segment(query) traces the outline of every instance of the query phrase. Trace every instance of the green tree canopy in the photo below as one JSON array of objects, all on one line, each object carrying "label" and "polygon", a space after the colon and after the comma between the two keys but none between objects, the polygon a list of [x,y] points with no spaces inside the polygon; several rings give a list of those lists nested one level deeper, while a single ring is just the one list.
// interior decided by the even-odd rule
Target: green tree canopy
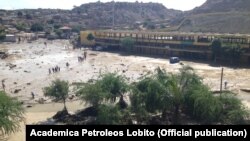
[{"label": "green tree canopy", "polygon": [[240,45],[227,45],[223,47],[222,46],[222,51],[225,58],[231,61],[229,62],[232,64],[234,62],[240,61],[239,60],[244,51],[241,47]]},{"label": "green tree canopy", "polygon": [[16,29],[17,29],[21,31],[25,31],[25,30],[27,26],[25,23],[18,23],[15,25]]},{"label": "green tree canopy", "polygon": [[23,15],[24,14],[20,11],[18,11],[17,15],[18,17],[22,17]]},{"label": "green tree canopy", "polygon": [[[220,123],[225,124],[243,124],[249,116],[249,112],[246,110],[241,101],[228,92],[219,96],[213,95],[209,87],[203,84],[202,80],[190,66],[183,66],[179,71],[179,73],[171,73],[167,74],[166,71],[159,68],[152,74],[148,74],[144,76],[138,81],[131,83],[131,87],[127,87],[127,83],[122,76],[110,73],[101,75],[100,79],[92,83],[86,85],[78,91],[83,101],[85,101],[89,103],[97,109],[97,113],[96,122],[99,124],[110,124],[129,123],[128,118],[131,122],[133,120],[140,124],[147,124],[151,123],[152,119],[156,117],[158,118],[162,124],[178,124],[182,123],[182,120],[190,117],[197,123],[208,124],[216,124]],[[115,99],[128,91],[130,98],[130,103],[129,108],[123,109],[114,104],[116,100]]]},{"label": "green tree canopy", "polygon": [[1,91],[0,92],[0,132],[4,133],[5,134],[9,134],[18,131],[20,128],[20,122],[24,120],[24,109],[19,101],[18,101],[14,98],[9,97],[5,92]]},{"label": "green tree canopy", "polygon": [[43,88],[44,95],[47,96],[54,98],[55,98],[56,101],[62,100],[64,104],[64,109],[68,109],[66,107],[66,100],[68,96],[69,90],[69,83],[66,81],[61,80],[57,79],[51,82],[53,83],[48,87]]},{"label": "green tree canopy", "polygon": [[122,124],[122,114],[120,110],[119,111],[119,107],[112,105],[100,105],[98,109],[98,114],[96,119],[96,123],[98,124],[111,125],[118,125]]},{"label": "green tree canopy", "polygon": [[90,32],[87,36],[87,40],[89,41],[93,41],[95,38],[93,34],[91,33]]},{"label": "green tree canopy", "polygon": [[77,93],[83,101],[88,103],[92,105],[93,107],[98,108],[98,107],[104,100],[107,94],[106,91],[103,90],[100,85],[99,82],[95,82],[97,83],[89,84],[85,84],[84,87],[81,88]]},{"label": "green tree canopy", "polygon": [[40,23],[36,23],[32,25],[30,30],[34,32],[43,31],[44,29],[43,25]]},{"label": "green tree canopy", "polygon": [[128,89],[128,86],[126,80],[123,76],[115,74],[116,73],[106,73],[108,74],[101,75],[101,80],[99,82],[102,89],[108,93],[107,98],[109,100],[112,102],[115,102],[117,97],[119,97],[123,95]]},{"label": "green tree canopy", "polygon": [[78,95],[80,95],[82,99],[97,107],[101,102],[105,100],[110,102],[112,103],[116,102],[117,97],[122,97],[124,93],[128,90],[128,86],[126,81],[124,77],[116,74],[114,73],[106,73],[108,74],[101,75],[99,80],[96,81],[92,84],[87,84],[82,88],[78,91]]},{"label": "green tree canopy", "polygon": [[0,27],[0,41],[5,39],[6,35],[5,28],[1,26]]},{"label": "green tree canopy", "polygon": [[131,37],[126,37],[122,39],[121,42],[121,47],[125,49],[125,51],[130,51],[131,52],[132,51],[135,44],[135,42],[133,38]]},{"label": "green tree canopy", "polygon": [[31,14],[27,14],[25,15],[26,19],[31,20],[32,19],[32,15]]},{"label": "green tree canopy", "polygon": [[223,93],[221,97],[215,97],[220,100],[222,111],[220,114],[220,121],[224,123],[225,124],[245,124],[246,119],[250,118],[249,117],[249,112],[239,99],[232,94],[233,93],[228,92],[224,93]]}]

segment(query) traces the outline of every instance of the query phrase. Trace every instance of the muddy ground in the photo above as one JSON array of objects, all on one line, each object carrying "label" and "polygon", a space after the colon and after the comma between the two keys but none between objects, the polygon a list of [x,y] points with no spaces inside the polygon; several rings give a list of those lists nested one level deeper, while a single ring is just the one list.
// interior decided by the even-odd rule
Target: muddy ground
[{"label": "muddy ground", "polygon": [[[179,64],[170,64],[168,59],[160,58],[136,56],[132,55],[121,55],[117,53],[99,52],[87,50],[87,60],[82,62],[78,62],[78,56],[83,56],[84,50],[73,50],[71,44],[66,40],[61,40],[49,41],[40,39],[31,43],[24,42],[19,44],[17,43],[10,43],[0,44],[0,50],[5,50],[10,54],[8,58],[0,61],[0,80],[5,80],[6,92],[11,96],[15,97],[24,102],[24,107],[28,106],[26,115],[28,125],[40,121],[45,120],[62,108],[62,104],[51,103],[50,99],[43,96],[42,88],[48,86],[52,80],[58,78],[69,81],[70,84],[78,82],[87,82],[91,79],[97,79],[100,73],[109,72],[117,72],[120,74],[124,75],[131,81],[136,80],[144,74],[154,71],[158,66],[165,69],[169,72],[178,72],[178,69],[182,66]],[[238,93],[237,95],[250,109],[250,93],[241,92],[240,89],[250,89],[250,69],[242,68],[232,68],[224,67],[224,78],[228,83],[228,89]],[[214,90],[219,90],[220,86],[220,79],[221,67],[215,67],[208,64],[188,62],[189,61],[182,61],[182,64],[189,65],[195,69],[198,75],[204,78],[204,82]],[[85,106],[76,99],[74,98],[66,102],[72,112],[73,112]],[[24,140],[23,131],[11,136],[10,141],[20,140],[20,135]],[[49,69],[56,66],[60,67],[60,72],[49,74]],[[32,99],[31,91],[35,93],[35,99]],[[44,102],[40,100],[43,99],[45,104],[39,104],[39,101]],[[67,69],[66,65],[67,61],[70,65]],[[71,94],[73,94],[74,89],[70,89],[72,90]],[[48,45],[44,44],[45,41]]]}]

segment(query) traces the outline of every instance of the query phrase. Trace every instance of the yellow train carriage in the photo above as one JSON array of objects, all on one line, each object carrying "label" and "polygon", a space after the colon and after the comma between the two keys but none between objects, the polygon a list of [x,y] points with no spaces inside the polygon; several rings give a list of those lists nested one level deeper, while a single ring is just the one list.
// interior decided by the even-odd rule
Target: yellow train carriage
[{"label": "yellow train carriage", "polygon": [[81,45],[88,46],[94,46],[95,44],[95,40],[90,41],[90,40],[87,39],[88,35],[91,34],[95,37],[95,36],[93,31],[81,31],[80,34],[80,39]]}]

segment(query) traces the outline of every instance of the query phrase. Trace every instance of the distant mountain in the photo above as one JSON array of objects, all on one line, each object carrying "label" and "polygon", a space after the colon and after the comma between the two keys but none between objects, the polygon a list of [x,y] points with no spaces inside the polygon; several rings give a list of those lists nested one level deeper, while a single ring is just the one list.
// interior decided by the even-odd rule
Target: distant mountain
[{"label": "distant mountain", "polygon": [[106,26],[112,26],[114,21],[114,25],[119,27],[119,26],[123,27],[126,26],[130,27],[134,25],[136,23],[142,23],[146,21],[156,21],[167,20],[172,19],[183,12],[175,10],[169,9],[168,9],[164,6],[162,4],[156,3],[141,3],[137,2],[133,3],[123,2],[106,2],[108,3],[96,2],[98,3],[94,3],[84,4],[80,6],[73,9],[72,12],[78,13],[80,15],[87,15],[87,16],[90,22],[91,21],[90,25],[93,26],[97,27]]},{"label": "distant mountain", "polygon": [[193,15],[194,14],[207,13],[224,12],[250,12],[250,0],[207,0],[203,5],[192,10]]},{"label": "distant mountain", "polygon": [[[42,23],[46,27],[50,28],[51,30],[51,26],[57,28],[61,26],[65,25],[73,27],[78,27],[88,29],[102,29],[107,28],[128,29],[142,28],[146,29],[149,28],[153,29],[162,26],[168,26],[169,20],[173,19],[179,15],[183,15],[181,11],[171,9],[167,9],[166,7],[161,4],[157,3],[142,3],[136,2],[132,3],[124,2],[109,2],[105,3],[99,2],[94,3],[82,4],[81,6],[75,7],[71,10],[49,9],[31,9],[9,10],[0,10],[0,24],[11,25],[16,27],[24,24],[27,29],[34,23]],[[141,26],[144,25],[145,27]]]},{"label": "distant mountain", "polygon": [[203,32],[210,32],[231,33],[250,33],[250,0],[207,0],[203,5],[185,13],[185,17],[179,26],[179,30],[182,31]]},{"label": "distant mountain", "polygon": [[140,29],[144,30],[149,29],[155,29],[158,31],[173,31],[196,32],[208,32],[231,33],[250,33],[250,0],[207,0],[204,4],[199,7],[197,7],[190,11],[184,12],[167,8],[159,3],[142,3],[136,2],[132,3],[124,2],[109,2],[105,3],[99,2],[84,4],[80,6],[76,7],[71,10],[49,9],[34,9],[8,10],[0,10],[0,25],[8,25],[5,27],[11,28],[15,27],[19,30],[29,31],[30,27],[35,23],[43,24],[46,33],[53,32],[60,33],[57,29],[63,26],[70,26],[76,31],[84,29],[108,29],[112,28],[121,29]]}]

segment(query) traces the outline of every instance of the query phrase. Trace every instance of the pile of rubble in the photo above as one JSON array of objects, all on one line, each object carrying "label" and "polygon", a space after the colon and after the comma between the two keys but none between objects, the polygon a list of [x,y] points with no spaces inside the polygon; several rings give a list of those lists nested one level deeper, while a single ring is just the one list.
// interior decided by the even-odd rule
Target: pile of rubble
[{"label": "pile of rubble", "polygon": [[0,59],[4,59],[8,57],[7,53],[0,51]]}]

